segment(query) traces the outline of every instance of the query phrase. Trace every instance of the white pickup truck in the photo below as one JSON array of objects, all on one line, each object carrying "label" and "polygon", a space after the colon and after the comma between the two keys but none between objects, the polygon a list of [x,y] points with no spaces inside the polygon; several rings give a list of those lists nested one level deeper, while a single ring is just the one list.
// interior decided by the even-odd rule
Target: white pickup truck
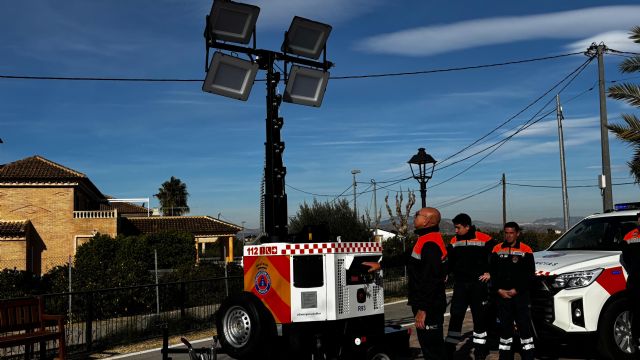
[{"label": "white pickup truck", "polygon": [[[538,337],[545,340],[581,338],[583,344],[590,340],[597,341],[599,353],[606,358],[615,359],[631,359],[634,351],[631,334],[631,315],[625,289],[627,275],[620,262],[620,247],[624,236],[637,226],[637,214],[640,209],[609,212],[586,217],[553,243],[547,250],[534,253],[536,268],[536,281],[532,296],[532,316]],[[630,204],[620,204],[617,208],[629,208]]]}]

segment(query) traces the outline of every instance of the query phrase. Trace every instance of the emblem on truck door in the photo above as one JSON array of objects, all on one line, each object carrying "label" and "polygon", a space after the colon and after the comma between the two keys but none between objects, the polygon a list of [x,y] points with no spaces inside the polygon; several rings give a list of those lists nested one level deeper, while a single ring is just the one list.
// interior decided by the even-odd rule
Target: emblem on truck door
[{"label": "emblem on truck door", "polygon": [[262,270],[261,270],[256,274],[255,279],[255,287],[256,291],[262,295],[264,295],[270,291],[271,287],[271,279],[269,275],[266,271]]}]

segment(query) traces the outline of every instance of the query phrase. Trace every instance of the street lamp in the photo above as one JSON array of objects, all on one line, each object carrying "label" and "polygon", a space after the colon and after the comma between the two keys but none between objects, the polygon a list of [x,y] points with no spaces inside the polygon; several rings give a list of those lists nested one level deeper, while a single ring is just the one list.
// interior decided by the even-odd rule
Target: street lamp
[{"label": "street lamp", "polygon": [[[329,77],[328,69],[334,64],[326,60],[326,42],[331,30],[331,26],[295,16],[285,35],[281,53],[257,48],[255,25],[260,11],[259,7],[226,0],[214,0],[210,14],[206,18],[205,36],[206,52],[205,69],[207,73],[203,86],[203,91],[247,101],[258,70],[266,70],[266,101],[265,188],[263,196],[264,216],[264,228],[268,236],[268,242],[286,241],[288,235],[287,196],[285,192],[285,181],[286,169],[283,165],[282,154],[285,148],[279,132],[285,120],[279,116],[279,107],[282,101],[317,107],[321,105]],[[286,85],[284,96],[278,94],[277,89],[281,74],[275,71],[275,61],[284,61],[284,81]],[[217,49],[209,63],[209,50]],[[252,47],[235,45],[250,43],[253,37]],[[245,54],[249,60],[240,59],[238,54]],[[316,61],[322,53],[323,61]],[[291,63],[291,73],[287,72]]]},{"label": "street lamp", "polygon": [[[426,153],[425,148],[419,148],[417,154],[413,155],[408,162],[410,166],[412,172],[413,178],[417,180],[420,184],[420,188],[422,203],[422,208],[426,207],[426,185],[427,181],[431,179],[434,171],[435,165],[437,161],[429,154]],[[430,166],[430,170],[428,169]]]}]

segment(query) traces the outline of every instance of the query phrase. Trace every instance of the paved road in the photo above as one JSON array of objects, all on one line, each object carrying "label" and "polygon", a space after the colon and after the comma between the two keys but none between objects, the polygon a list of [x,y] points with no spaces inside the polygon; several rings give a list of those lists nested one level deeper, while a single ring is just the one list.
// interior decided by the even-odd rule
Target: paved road
[{"label": "paved road", "polygon": [[[555,360],[596,359],[594,350],[582,344],[582,346],[557,346],[546,348],[541,348],[540,344],[536,344],[537,348],[536,359]],[[413,317],[409,308],[404,301],[385,305],[385,317],[387,322],[407,326],[413,327]],[[456,359],[469,359],[472,352],[472,343],[471,341],[472,329],[471,313],[467,313],[463,327],[464,339],[459,345]],[[144,360],[161,359],[161,355],[159,349],[155,349],[150,351],[142,353],[112,357],[110,359]],[[413,329],[410,341],[413,359],[423,359],[415,333],[415,329]],[[498,360],[497,344],[493,343],[491,354],[486,360]],[[207,339],[194,342],[194,347],[198,347],[209,346],[210,341]],[[173,360],[188,360],[187,354],[171,354]],[[228,360],[233,359],[225,355],[219,355],[217,359],[224,360]],[[449,317],[447,312],[445,320],[445,335]],[[515,359],[520,359],[517,353]]]}]

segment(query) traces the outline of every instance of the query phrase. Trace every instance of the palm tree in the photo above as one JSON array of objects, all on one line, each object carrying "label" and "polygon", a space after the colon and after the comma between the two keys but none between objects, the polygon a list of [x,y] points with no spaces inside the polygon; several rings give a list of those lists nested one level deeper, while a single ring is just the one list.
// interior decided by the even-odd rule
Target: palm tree
[{"label": "palm tree", "polygon": [[[617,138],[627,143],[634,151],[633,157],[628,163],[631,175],[634,176],[636,183],[640,183],[640,119],[633,114],[622,114],[625,124],[612,124],[607,127],[615,134]],[[608,89],[608,96],[617,100],[621,100],[633,106],[640,108],[640,84],[623,83],[614,85]],[[637,55],[626,59],[618,66],[622,73],[629,73],[640,72],[640,56]],[[640,43],[640,26],[635,26],[631,32],[630,38],[636,43]]]},{"label": "palm tree", "polygon": [[169,180],[164,182],[160,188],[158,193],[154,195],[160,201],[160,209],[163,215],[179,216],[188,213],[190,210],[187,204],[188,193],[186,184],[179,179],[172,176]]}]

